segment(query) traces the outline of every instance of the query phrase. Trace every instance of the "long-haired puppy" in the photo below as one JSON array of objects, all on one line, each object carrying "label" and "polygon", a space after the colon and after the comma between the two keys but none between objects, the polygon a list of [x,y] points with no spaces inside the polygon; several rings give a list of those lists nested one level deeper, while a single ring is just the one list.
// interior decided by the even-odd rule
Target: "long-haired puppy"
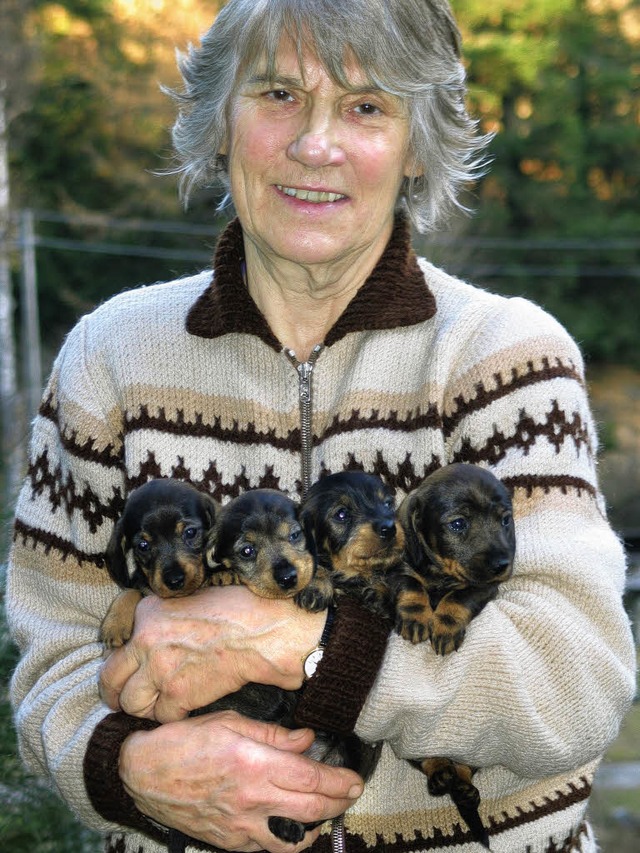
[{"label": "long-haired puppy", "polygon": [[273,598],[293,598],[299,606],[311,611],[325,610],[333,598],[333,591],[326,573],[317,573],[313,539],[309,538],[300,521],[300,506],[283,493],[269,489],[255,489],[244,493],[227,504],[220,512],[216,523],[208,534],[205,549],[211,583],[215,585],[244,584],[260,597]]},{"label": "long-haired puppy", "polygon": [[[471,464],[453,464],[437,470],[405,498],[398,512],[406,534],[405,555],[415,574],[403,574],[401,595],[397,600],[398,618],[397,627],[402,636],[413,643],[429,640],[437,654],[446,655],[458,649],[463,641],[468,625],[497,594],[499,585],[512,575],[515,552],[515,531],[510,494],[502,482],[486,469]],[[449,793],[475,839],[489,849],[489,836],[478,815],[479,793],[472,780],[474,769],[446,758],[438,757],[412,762],[427,775],[430,794],[437,796]]]},{"label": "long-haired puppy", "polygon": [[110,649],[122,645],[131,637],[135,608],[141,597],[150,592],[164,598],[189,595],[208,581],[208,570],[204,560],[204,543],[207,532],[211,529],[219,508],[213,498],[187,483],[173,479],[153,479],[133,490],[128,496],[122,515],[115,526],[107,548],[106,557],[107,568],[112,578],[123,590],[113,602],[102,623],[100,633],[102,642]]},{"label": "long-haired puppy", "polygon": [[374,611],[385,617],[390,615],[387,580],[389,570],[402,562],[405,537],[403,529],[397,518],[394,495],[379,477],[359,471],[347,471],[326,475],[311,487],[303,504],[302,519],[305,528],[314,541],[319,569],[328,575],[336,596],[347,595],[357,598]]}]

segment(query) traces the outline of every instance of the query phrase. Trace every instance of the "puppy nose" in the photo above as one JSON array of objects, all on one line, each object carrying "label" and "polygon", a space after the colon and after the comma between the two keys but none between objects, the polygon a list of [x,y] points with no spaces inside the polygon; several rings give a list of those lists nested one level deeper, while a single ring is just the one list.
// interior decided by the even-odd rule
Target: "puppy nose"
[{"label": "puppy nose", "polygon": [[510,565],[510,561],[506,556],[501,558],[497,558],[490,563],[490,568],[494,575],[497,576],[504,574],[508,569]]},{"label": "puppy nose", "polygon": [[377,532],[381,539],[386,540],[391,540],[395,537],[396,531],[395,523],[390,521],[388,522],[381,522],[377,527]]},{"label": "puppy nose", "polygon": [[273,575],[276,582],[284,591],[292,588],[296,585],[298,578],[298,574],[296,568],[288,561],[283,559],[274,564],[273,569]]},{"label": "puppy nose", "polygon": [[181,568],[176,566],[166,570],[163,573],[163,580],[168,589],[173,590],[178,590],[183,587],[185,580],[185,573]]}]

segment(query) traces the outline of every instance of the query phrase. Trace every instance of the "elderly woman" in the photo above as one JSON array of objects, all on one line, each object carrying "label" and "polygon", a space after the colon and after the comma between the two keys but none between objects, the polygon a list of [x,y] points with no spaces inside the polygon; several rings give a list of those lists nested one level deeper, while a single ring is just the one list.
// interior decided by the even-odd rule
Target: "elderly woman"
[{"label": "elderly woman", "polygon": [[[30,769],[48,776],[81,819],[105,832],[110,853],[157,853],[166,847],[168,826],[227,851],[330,849],[327,831],[311,830],[299,845],[282,843],[267,830],[268,814],[310,821],[346,814],[346,846],[353,851],[467,850],[471,838],[447,798],[431,798],[422,775],[405,759],[443,754],[476,767],[484,820],[495,853],[596,850],[585,812],[597,761],[614,737],[634,691],[633,645],[621,601],[625,565],[620,544],[607,524],[595,474],[596,444],[578,349],[556,322],[528,301],[498,297],[453,278],[412,253],[408,224],[431,230],[457,202],[461,186],[479,171],[484,143],[467,113],[457,30],[446,0],[230,0],[198,47],[181,61],[185,85],[174,136],[185,188],[223,181],[237,214],[218,242],[213,272],[122,294],[78,322],[56,361],[34,429],[29,472],[17,509],[7,608],[22,657],[11,684],[22,753]],[[431,471],[456,460],[487,464],[513,491],[519,550],[514,575],[471,626],[461,650],[442,659],[425,643],[413,647],[357,606],[339,607],[321,664],[302,692],[302,717],[317,727],[352,729],[367,741],[385,743],[376,773],[366,788],[352,771],[321,766],[303,755],[313,734],[250,721],[230,712],[188,717],[188,713],[252,680],[297,690],[303,684],[303,660],[322,635],[326,614],[307,614],[289,602],[259,600],[242,588],[208,589],[186,599],[141,601],[132,640],[103,664],[98,627],[116,591],[104,568],[106,544],[129,489],[151,477],[168,476],[190,481],[223,501],[247,489],[270,485],[298,498],[322,472],[356,468],[380,474],[402,496]]]}]

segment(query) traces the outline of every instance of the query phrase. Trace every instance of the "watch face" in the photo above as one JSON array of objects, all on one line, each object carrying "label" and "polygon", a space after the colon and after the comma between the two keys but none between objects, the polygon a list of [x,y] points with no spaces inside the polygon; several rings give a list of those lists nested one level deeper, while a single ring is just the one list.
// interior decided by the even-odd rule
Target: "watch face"
[{"label": "watch face", "polygon": [[306,657],[304,664],[304,671],[306,678],[310,678],[315,674],[317,667],[323,656],[324,652],[324,648],[316,648]]}]

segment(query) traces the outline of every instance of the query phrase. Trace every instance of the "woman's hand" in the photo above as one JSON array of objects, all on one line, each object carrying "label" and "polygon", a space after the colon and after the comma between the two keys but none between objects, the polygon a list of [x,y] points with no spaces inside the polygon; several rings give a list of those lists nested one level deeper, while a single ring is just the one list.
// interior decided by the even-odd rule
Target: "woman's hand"
[{"label": "woman's hand", "polygon": [[290,600],[270,600],[259,598],[242,586],[208,588],[185,598],[162,599],[152,595],[143,598],[136,610],[134,633],[127,644],[110,655],[102,669],[100,687],[102,698],[112,709],[163,722],[182,720],[189,713],[237,690],[250,681],[275,685],[292,691],[302,685],[302,659],[319,641],[325,621],[325,613],[307,613]]},{"label": "woman's hand", "polygon": [[329,767],[299,754],[310,745],[314,734],[308,729],[290,731],[279,726],[250,720],[229,711],[194,717],[161,726],[151,731],[134,733],[128,736],[121,749],[119,769],[123,784],[141,812],[164,825],[173,827],[213,845],[232,851],[255,851],[264,849],[274,853],[295,853],[308,847],[321,830],[310,831],[299,845],[282,842],[269,831],[267,821],[272,814],[307,822],[332,818],[346,810],[362,792],[362,780],[351,770]]}]

